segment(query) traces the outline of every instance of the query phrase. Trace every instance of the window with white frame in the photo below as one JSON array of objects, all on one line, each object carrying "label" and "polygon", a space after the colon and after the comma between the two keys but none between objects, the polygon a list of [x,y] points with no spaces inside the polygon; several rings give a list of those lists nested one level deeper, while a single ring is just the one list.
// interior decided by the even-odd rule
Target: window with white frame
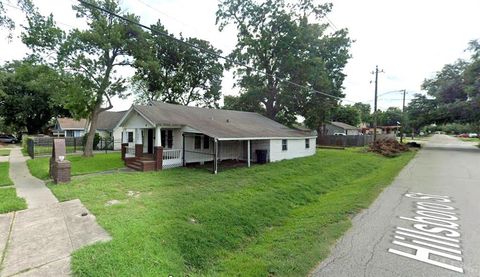
[{"label": "window with white frame", "polygon": [[310,139],[305,139],[305,148],[308,149],[310,148]]},{"label": "window with white frame", "polygon": [[288,149],[287,139],[283,139],[282,142],[282,151],[287,151]]}]

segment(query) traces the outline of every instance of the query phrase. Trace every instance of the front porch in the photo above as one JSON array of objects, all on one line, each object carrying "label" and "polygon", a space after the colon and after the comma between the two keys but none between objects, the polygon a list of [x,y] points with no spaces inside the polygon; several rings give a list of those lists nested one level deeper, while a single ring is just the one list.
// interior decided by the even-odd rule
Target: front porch
[{"label": "front porch", "polygon": [[[256,154],[256,149],[269,150],[269,140],[217,140],[201,133],[193,132],[186,127],[168,128],[157,127],[155,128],[136,128],[133,134],[123,134],[124,140],[122,144],[122,157],[127,167],[140,171],[150,171],[166,169],[185,166],[200,166],[205,168],[209,165],[214,173],[218,172],[219,165],[228,168],[232,168],[232,163],[242,164],[249,167],[251,163],[260,161]],[[135,138],[133,143],[132,141],[133,136]]]}]

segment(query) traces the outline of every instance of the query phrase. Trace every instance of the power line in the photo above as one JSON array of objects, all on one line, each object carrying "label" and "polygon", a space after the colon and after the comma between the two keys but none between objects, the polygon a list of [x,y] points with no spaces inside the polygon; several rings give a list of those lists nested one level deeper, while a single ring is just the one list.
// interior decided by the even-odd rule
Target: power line
[{"label": "power line", "polygon": [[[19,10],[23,12],[23,11],[20,7],[7,3],[2,3],[2,4],[11,8]],[[64,23],[60,21],[55,20],[56,23],[63,25],[67,27],[69,27],[73,29],[77,27],[75,27],[66,23]]]},{"label": "power line", "polygon": [[[88,6],[106,13],[112,16],[120,19],[131,24],[133,24],[157,34],[171,39],[177,42],[188,46],[200,51],[202,51],[208,54],[236,65],[243,67],[261,74],[266,76],[277,78],[279,77],[275,74],[269,74],[258,70],[248,65],[231,59],[227,57],[217,53],[196,45],[182,40],[170,35],[170,34],[163,32],[157,30],[140,23],[132,20],[121,15],[115,13],[91,3],[83,0],[76,0],[84,5]],[[279,78],[281,82],[282,81],[296,87],[308,90],[312,92],[336,99],[341,101],[345,101],[355,103],[355,102],[330,94],[316,90],[310,88],[296,83],[288,80],[282,80]]]}]

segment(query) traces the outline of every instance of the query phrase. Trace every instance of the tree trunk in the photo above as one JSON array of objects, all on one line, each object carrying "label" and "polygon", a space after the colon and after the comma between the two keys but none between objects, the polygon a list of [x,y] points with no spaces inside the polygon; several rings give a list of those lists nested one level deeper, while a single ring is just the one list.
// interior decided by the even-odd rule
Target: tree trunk
[{"label": "tree trunk", "polygon": [[86,143],[85,143],[83,156],[86,157],[93,157],[93,147],[94,139],[97,127],[98,114],[100,113],[101,105],[101,101],[100,104],[96,105],[91,117],[90,122],[90,126],[89,131],[87,137]]}]

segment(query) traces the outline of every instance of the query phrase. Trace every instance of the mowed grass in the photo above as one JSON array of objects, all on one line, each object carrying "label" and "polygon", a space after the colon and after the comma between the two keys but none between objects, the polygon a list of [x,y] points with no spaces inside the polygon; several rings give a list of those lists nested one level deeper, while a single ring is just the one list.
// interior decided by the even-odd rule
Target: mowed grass
[{"label": "mowed grass", "polygon": [[[70,155],[65,158],[71,162],[71,172],[72,176],[118,169],[119,168],[123,168],[124,166],[120,153],[109,153],[107,154],[95,154],[94,157],[87,158],[80,155]],[[49,161],[50,157],[44,157],[40,158],[32,159],[27,161],[27,164],[32,175],[40,179],[44,180],[49,179]]]},{"label": "mowed grass", "polygon": [[23,198],[19,198],[16,194],[16,190],[13,188],[0,188],[0,214],[19,210],[26,209],[27,205],[24,199]]},{"label": "mowed grass", "polygon": [[0,156],[9,156],[10,152],[10,149],[0,149]]},{"label": "mowed grass", "polygon": [[[330,150],[321,150],[314,156],[247,168],[231,169],[215,175],[204,170],[180,168],[158,172],[100,175],[78,179],[66,185],[49,185],[53,192],[62,201],[79,198],[96,217],[98,221],[113,237],[113,241],[83,248],[74,253],[72,268],[76,276],[214,276],[305,276],[318,262],[327,257],[331,246],[351,225],[350,218],[373,201],[383,188],[388,185],[415,153],[409,152],[395,158],[388,158],[354,149],[344,151]],[[108,205],[109,200],[119,200],[120,204]]]},{"label": "mowed grass", "polygon": [[9,177],[9,163],[7,162],[0,162],[0,187],[5,186],[9,186],[13,185],[13,184]]}]

